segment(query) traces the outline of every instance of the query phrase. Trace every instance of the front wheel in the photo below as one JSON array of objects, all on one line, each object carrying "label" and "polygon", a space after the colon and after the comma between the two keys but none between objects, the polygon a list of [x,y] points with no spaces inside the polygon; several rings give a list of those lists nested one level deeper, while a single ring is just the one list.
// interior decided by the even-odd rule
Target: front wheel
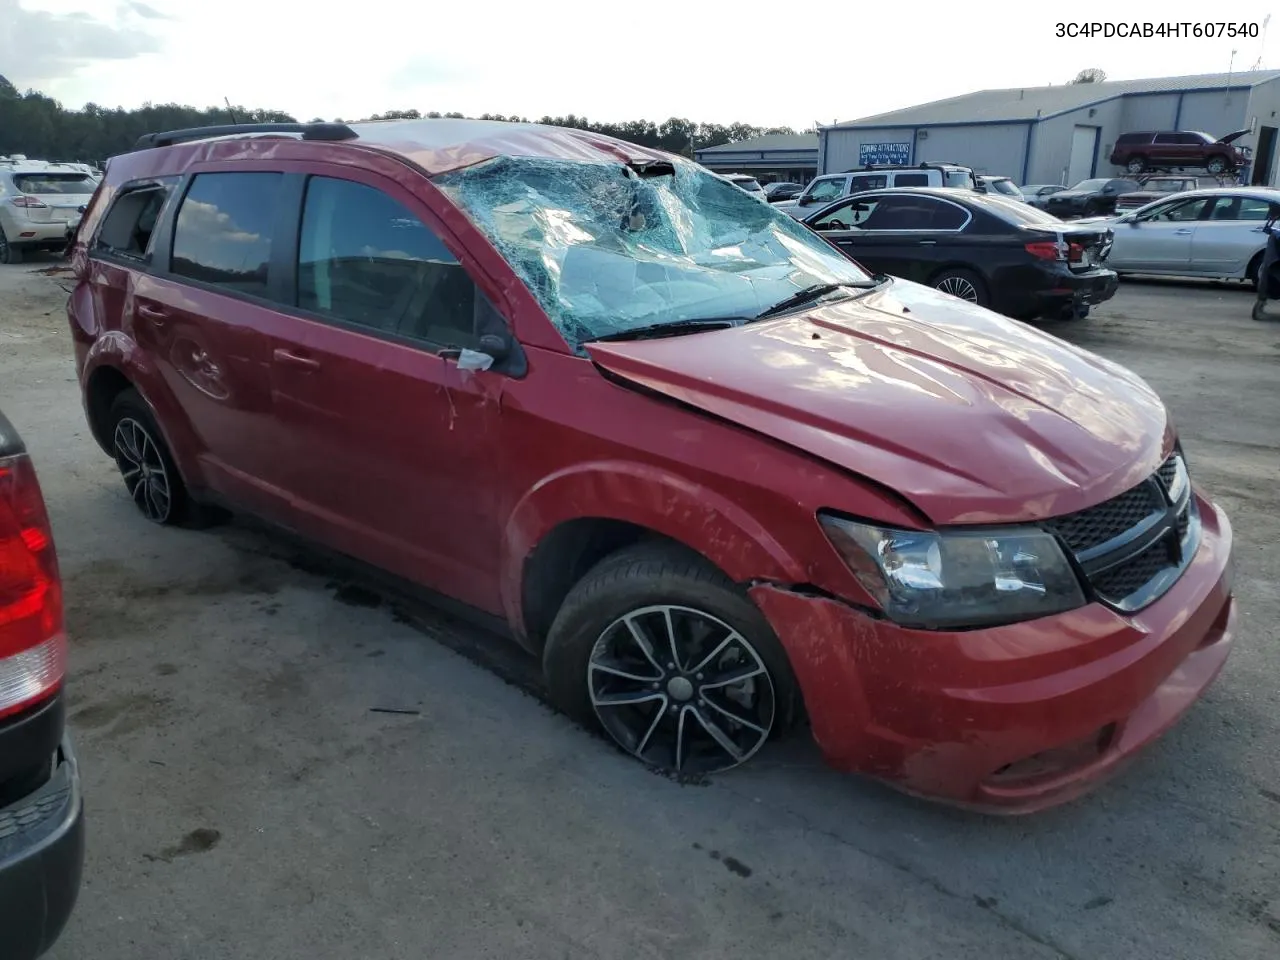
[{"label": "front wheel", "polygon": [[1146,168],[1146,162],[1144,157],[1138,156],[1131,157],[1126,165],[1126,169],[1129,174],[1134,175],[1143,173]]},{"label": "front wheel", "polygon": [[1215,155],[1207,159],[1206,168],[1208,173],[1215,176],[1223,174],[1226,170],[1228,165],[1226,158],[1220,155]]},{"label": "front wheel", "polygon": [[544,654],[544,673],[553,701],[575,719],[599,726],[622,750],[651,766],[688,777],[729,769],[750,760],[772,736],[790,727],[800,699],[788,660],[766,619],[735,584],[697,555],[670,544],[645,543],[616,552],[592,569],[570,592],[552,626]]}]

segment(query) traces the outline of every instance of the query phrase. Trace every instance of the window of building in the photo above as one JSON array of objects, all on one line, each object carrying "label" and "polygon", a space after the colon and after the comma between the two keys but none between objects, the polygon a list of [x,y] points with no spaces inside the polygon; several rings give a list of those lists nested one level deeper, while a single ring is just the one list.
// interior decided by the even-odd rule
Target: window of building
[{"label": "window of building", "polygon": [[315,176],[308,182],[299,247],[297,304],[304,309],[373,330],[405,336],[442,346],[475,346],[492,309],[460,263],[436,235],[402,204],[376,188],[350,181]]},{"label": "window of building", "polygon": [[268,268],[281,191],[282,174],[265,172],[197,174],[178,211],[170,268],[172,273],[240,293],[266,297],[268,290]]}]

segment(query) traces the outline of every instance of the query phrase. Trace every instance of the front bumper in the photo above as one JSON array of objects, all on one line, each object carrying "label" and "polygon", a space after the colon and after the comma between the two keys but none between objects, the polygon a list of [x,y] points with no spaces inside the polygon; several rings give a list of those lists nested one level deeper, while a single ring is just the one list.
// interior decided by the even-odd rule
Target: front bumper
[{"label": "front bumper", "polygon": [[1204,533],[1199,550],[1177,584],[1152,605],[1128,616],[1097,603],[1054,617],[997,628],[958,632],[912,631],[872,617],[835,600],[761,584],[750,593],[783,641],[802,690],[815,738],[831,765],[877,777],[908,792],[987,812],[1028,813],[1074,799],[1107,777],[1176,722],[1215,679],[1229,655],[1236,615],[1230,580],[1231,527],[1225,515],[1209,502],[1199,500]]},{"label": "front bumper", "polygon": [[4,960],[32,960],[47,951],[61,933],[77,900],[84,856],[83,802],[77,763],[68,738],[63,738],[56,766],[49,780],[32,794],[0,810],[0,941]]}]

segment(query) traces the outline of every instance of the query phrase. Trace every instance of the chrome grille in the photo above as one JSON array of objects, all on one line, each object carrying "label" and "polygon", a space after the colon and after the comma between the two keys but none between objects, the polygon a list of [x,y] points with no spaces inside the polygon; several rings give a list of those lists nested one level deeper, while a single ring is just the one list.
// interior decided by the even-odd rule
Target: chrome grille
[{"label": "chrome grille", "polygon": [[1162,595],[1177,580],[1198,545],[1199,529],[1197,513],[1180,451],[1173,454],[1146,481],[1099,505],[1049,521],[1046,526],[1056,534],[1073,555],[1098,599],[1126,612],[1142,608]]}]

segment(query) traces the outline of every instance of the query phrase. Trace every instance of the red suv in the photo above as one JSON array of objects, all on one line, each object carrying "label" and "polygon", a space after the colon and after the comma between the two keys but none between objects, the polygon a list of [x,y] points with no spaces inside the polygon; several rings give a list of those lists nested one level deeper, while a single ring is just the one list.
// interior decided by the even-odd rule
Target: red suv
[{"label": "red suv", "polygon": [[541,656],[553,700],[646,763],[693,776],[747,762],[770,737],[805,718],[830,762],[939,799],[991,809],[1030,810],[1075,796],[1173,723],[1216,677],[1231,647],[1230,525],[1221,511],[1193,489],[1165,406],[1139,378],[1115,365],[953,297],[901,280],[868,274],[802,225],[691,162],[585,131],[498,122],[423,120],[193,130],[145,137],[135,152],[114,158],[77,236],[69,312],[88,423],[147,519],[175,524],[210,503],[252,512],[507,622],[517,641]]}]

